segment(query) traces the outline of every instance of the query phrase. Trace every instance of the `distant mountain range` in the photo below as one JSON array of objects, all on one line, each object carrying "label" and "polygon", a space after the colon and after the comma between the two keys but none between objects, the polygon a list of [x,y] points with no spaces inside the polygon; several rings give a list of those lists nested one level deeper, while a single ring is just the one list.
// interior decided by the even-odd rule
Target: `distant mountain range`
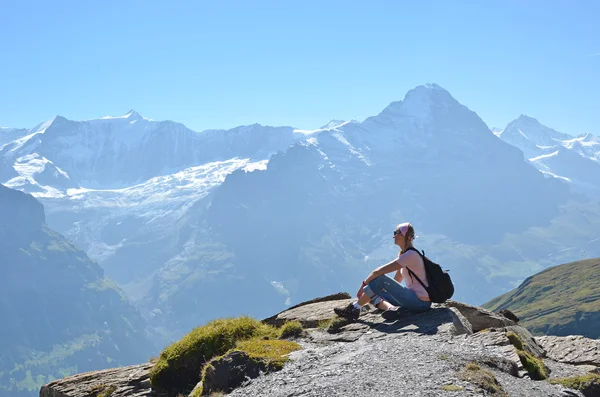
[{"label": "distant mountain range", "polygon": [[333,121],[312,132],[291,127],[243,126],[228,130],[195,132],[173,121],[155,122],[131,111],[124,116],[74,122],[59,116],[30,130],[0,130],[0,182],[31,194],[45,204],[48,224],[87,252],[139,307],[160,344],[175,339],[201,322],[228,314],[266,315],[311,297],[356,288],[356,283],[372,269],[397,255],[390,233],[399,221],[413,221],[419,235],[417,246],[450,269],[457,286],[457,299],[478,304],[510,290],[533,273],[553,265],[600,254],[600,207],[597,200],[598,139],[592,136],[573,137],[556,132],[523,115],[502,130],[491,131],[476,113],[458,102],[443,88],[432,83],[411,89],[403,98],[363,121]]},{"label": "distant mountain range", "polygon": [[600,197],[600,139],[589,133],[576,137],[556,131],[543,125],[535,119],[523,115],[511,123],[502,131],[495,132],[501,139],[522,150],[527,159],[539,170],[546,175],[569,182],[577,191],[596,198]]},{"label": "distant mountain range", "polygon": [[45,382],[78,372],[134,363],[148,359],[155,346],[147,336],[145,322],[137,309],[132,306],[119,288],[105,276],[101,267],[89,259],[86,254],[46,225],[43,206],[32,196],[0,185],[0,288],[0,316],[2,323],[0,330],[0,396],[14,397],[38,395],[40,386]]}]

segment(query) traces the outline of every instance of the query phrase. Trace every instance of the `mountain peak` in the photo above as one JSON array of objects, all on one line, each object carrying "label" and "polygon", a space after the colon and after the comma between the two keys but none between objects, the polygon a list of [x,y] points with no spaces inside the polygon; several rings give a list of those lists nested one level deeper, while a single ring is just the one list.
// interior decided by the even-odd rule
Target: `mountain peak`
[{"label": "mountain peak", "polygon": [[105,116],[99,119],[100,120],[116,120],[121,119],[131,121],[129,122],[140,120],[149,120],[144,117],[139,113],[133,109],[130,109],[125,115],[121,116]]},{"label": "mountain peak", "polygon": [[132,109],[124,116],[124,118],[131,119],[143,119],[143,116],[142,116],[136,111]]},{"label": "mountain peak", "polygon": [[407,92],[403,100],[390,103],[383,111],[382,114],[392,116],[406,116],[424,120],[430,116],[431,109],[431,105],[435,103],[446,103],[457,102],[450,94],[447,90],[434,83],[429,83],[415,87]]}]

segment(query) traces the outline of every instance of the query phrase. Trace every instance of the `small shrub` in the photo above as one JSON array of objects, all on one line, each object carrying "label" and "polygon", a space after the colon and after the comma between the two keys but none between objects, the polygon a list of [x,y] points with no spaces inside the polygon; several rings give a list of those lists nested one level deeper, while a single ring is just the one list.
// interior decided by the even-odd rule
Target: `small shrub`
[{"label": "small shrub", "polygon": [[448,385],[444,385],[442,388],[443,390],[448,391],[459,391],[463,390],[463,388],[459,386],[452,384]]},{"label": "small shrub", "polygon": [[280,330],[280,334],[279,339],[283,339],[301,336],[304,332],[302,325],[297,321],[290,321],[292,322],[287,322],[282,326]]},{"label": "small shrub", "polygon": [[449,356],[447,355],[440,355],[439,358],[441,360],[449,360]]}]

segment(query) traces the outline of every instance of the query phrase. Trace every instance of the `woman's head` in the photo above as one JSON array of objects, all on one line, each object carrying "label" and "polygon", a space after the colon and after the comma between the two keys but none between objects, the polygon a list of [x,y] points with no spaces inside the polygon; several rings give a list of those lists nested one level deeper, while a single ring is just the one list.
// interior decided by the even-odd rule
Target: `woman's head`
[{"label": "woman's head", "polygon": [[400,247],[402,251],[405,251],[407,247],[412,247],[412,243],[415,237],[414,227],[409,222],[405,222],[398,225],[394,232],[394,243]]}]

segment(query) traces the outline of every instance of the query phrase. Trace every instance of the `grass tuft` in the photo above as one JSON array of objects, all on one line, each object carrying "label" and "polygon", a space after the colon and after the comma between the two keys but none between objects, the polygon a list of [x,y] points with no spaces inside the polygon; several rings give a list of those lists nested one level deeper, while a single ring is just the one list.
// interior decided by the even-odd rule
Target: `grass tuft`
[{"label": "grass tuft", "polygon": [[269,326],[249,317],[244,317],[220,319],[212,321],[205,325],[194,329],[180,340],[169,346],[161,352],[157,362],[150,371],[150,380],[153,388],[170,396],[175,396],[179,393],[187,393],[198,383],[203,365],[214,357],[219,356],[234,348],[238,341],[254,338],[275,338],[279,337],[277,328]]},{"label": "grass tuft", "polygon": [[502,387],[495,377],[492,372],[483,369],[477,364],[471,361],[458,375],[460,380],[469,382],[486,391],[491,394],[504,397],[508,397],[508,394],[504,391]]},{"label": "grass tuft", "polygon": [[459,391],[463,390],[463,388],[459,386],[452,384],[448,385],[445,385],[441,388],[445,391]]},{"label": "grass tuft", "polygon": [[100,384],[93,386],[89,391],[89,396],[92,397],[109,397],[116,391],[117,387],[113,385],[101,384]]},{"label": "grass tuft", "polygon": [[301,324],[297,321],[293,321],[287,322],[280,328],[280,334],[279,339],[285,339],[299,337],[304,334],[304,330]]},{"label": "grass tuft", "polygon": [[584,375],[562,378],[558,378],[550,380],[550,384],[560,384],[566,388],[592,393],[592,389],[597,392],[600,392],[600,375],[596,374],[588,374]]}]

